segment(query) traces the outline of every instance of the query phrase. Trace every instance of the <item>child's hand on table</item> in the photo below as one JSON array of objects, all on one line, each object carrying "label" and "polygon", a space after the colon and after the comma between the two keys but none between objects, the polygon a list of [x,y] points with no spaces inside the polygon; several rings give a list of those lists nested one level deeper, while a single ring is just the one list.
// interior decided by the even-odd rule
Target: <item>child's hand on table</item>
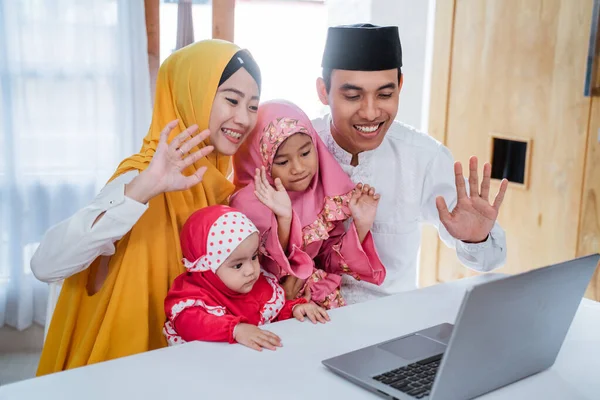
[{"label": "child's hand on table", "polygon": [[264,348],[271,350],[276,350],[276,347],[282,347],[281,340],[278,336],[268,331],[265,331],[252,324],[240,323],[234,328],[234,339],[239,343],[255,350],[260,351]]},{"label": "child's hand on table", "polygon": [[314,303],[310,302],[310,303],[299,304],[293,307],[293,316],[300,321],[304,321],[305,315],[309,319],[315,324],[318,322],[324,323],[330,320],[329,316],[324,308],[320,307]]}]

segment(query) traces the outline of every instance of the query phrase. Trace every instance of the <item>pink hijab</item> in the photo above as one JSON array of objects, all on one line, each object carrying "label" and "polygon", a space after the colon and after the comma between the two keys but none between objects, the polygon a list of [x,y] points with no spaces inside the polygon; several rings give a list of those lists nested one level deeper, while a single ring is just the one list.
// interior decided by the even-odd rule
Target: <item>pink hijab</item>
[{"label": "pink hijab", "polygon": [[[314,129],[310,120],[302,110],[292,103],[281,100],[273,100],[260,105],[256,126],[248,138],[233,157],[235,192],[230,201],[232,206],[244,212],[263,234],[271,225],[272,212],[257,199],[254,193],[254,179],[255,169],[265,165],[268,180],[272,185],[271,167],[276,153],[280,145],[293,134],[304,133],[311,137],[318,159],[318,169],[308,189],[303,192],[288,192],[292,202],[292,206],[303,227],[311,226],[313,229],[330,231],[333,227],[333,221],[343,221],[351,215],[347,206],[351,191],[355,186],[328,150]],[[324,240],[327,236],[324,231],[320,238]]]}]

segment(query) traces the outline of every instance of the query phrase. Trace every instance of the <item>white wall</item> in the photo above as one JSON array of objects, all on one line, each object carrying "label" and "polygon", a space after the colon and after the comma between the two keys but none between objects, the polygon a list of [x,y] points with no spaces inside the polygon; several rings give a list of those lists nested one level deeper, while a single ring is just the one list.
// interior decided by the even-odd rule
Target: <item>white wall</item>
[{"label": "white wall", "polygon": [[379,25],[393,25],[398,26],[403,52],[403,63],[404,83],[400,98],[400,105],[396,119],[423,130],[427,130],[430,84],[433,23],[433,18],[435,7],[435,0],[327,0],[328,12],[328,26],[361,22]]},{"label": "white wall", "polygon": [[372,0],[326,0],[326,5],[328,9],[328,26],[345,25],[350,24],[371,22],[371,14]]}]

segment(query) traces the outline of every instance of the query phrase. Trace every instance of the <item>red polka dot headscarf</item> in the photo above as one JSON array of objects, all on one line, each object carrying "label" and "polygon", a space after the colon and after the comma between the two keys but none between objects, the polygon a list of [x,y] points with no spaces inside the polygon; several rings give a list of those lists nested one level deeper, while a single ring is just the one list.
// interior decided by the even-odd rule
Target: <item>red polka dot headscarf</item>
[{"label": "red polka dot headscarf", "polygon": [[254,224],[242,213],[230,207],[221,205],[215,205],[200,209],[192,214],[183,226],[180,236],[184,265],[189,272],[199,272],[211,270],[215,272],[244,239],[258,231]]}]

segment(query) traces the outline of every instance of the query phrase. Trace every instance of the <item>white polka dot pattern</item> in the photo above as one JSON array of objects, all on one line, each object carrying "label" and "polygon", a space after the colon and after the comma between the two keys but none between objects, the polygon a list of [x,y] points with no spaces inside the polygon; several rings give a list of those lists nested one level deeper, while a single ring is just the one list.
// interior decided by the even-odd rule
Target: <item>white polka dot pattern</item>
[{"label": "white polka dot pattern", "polygon": [[185,258],[183,261],[187,270],[192,272],[212,270],[214,273],[240,243],[253,233],[258,231],[254,224],[243,214],[239,212],[230,212],[223,215],[216,220],[209,231],[206,245],[207,253],[196,260],[191,262]]},{"label": "white polka dot pattern", "polygon": [[208,313],[219,317],[225,315],[227,311],[225,307],[221,306],[209,306],[204,301],[197,299],[186,299],[179,302],[173,306],[170,313],[167,317],[168,319],[164,325],[163,329],[163,333],[167,340],[169,346],[185,343],[185,342],[177,333],[174,328],[172,323],[183,310],[193,307],[201,307]]},{"label": "white polka dot pattern", "polygon": [[173,327],[170,321],[166,321],[166,322],[163,327],[163,334],[166,338],[169,346],[172,346],[185,343],[185,342],[177,333]]},{"label": "white polka dot pattern", "polygon": [[265,270],[261,270],[267,281],[273,289],[273,294],[269,301],[265,304],[261,310],[261,318],[258,325],[263,325],[272,322],[279,314],[283,307],[285,303],[285,296],[283,288],[279,285],[276,277]]}]

